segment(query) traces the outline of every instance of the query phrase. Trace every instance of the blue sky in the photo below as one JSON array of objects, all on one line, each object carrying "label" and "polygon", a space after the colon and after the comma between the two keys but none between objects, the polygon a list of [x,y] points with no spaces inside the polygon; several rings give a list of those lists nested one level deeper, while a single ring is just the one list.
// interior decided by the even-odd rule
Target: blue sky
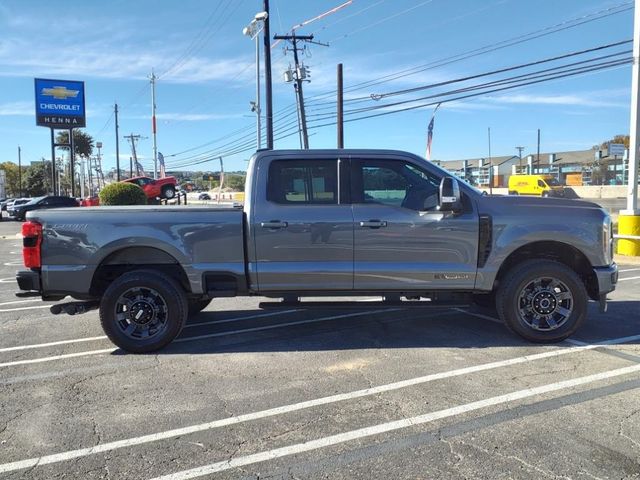
[{"label": "blue sky", "polygon": [[[255,117],[248,104],[255,96],[254,42],[242,35],[242,29],[262,7],[262,0],[108,1],[80,1],[0,0],[0,161],[15,160],[20,145],[25,163],[50,156],[48,129],[35,126],[33,77],[85,80],[88,132],[102,142],[106,169],[115,166],[113,102],[120,104],[120,136],[131,133],[150,137],[137,145],[143,164],[149,166],[152,155],[149,76],[153,68],[160,78],[157,84],[158,148],[167,157],[168,170],[201,160],[202,164],[185,168],[202,170],[217,169],[217,161],[205,159],[240,143],[250,146],[255,134]],[[440,60],[620,5],[625,0],[483,0],[355,0],[338,12],[296,31],[300,34],[314,33],[318,41],[330,43],[329,47],[311,45],[303,60],[310,70],[312,82],[305,84],[310,120],[325,123],[319,115],[332,112],[337,63],[344,63],[346,88],[434,61]],[[432,158],[444,160],[487,156],[487,127],[491,127],[493,155],[515,155],[515,145],[525,146],[524,154],[535,152],[537,129],[542,129],[542,152],[585,149],[616,134],[628,132],[631,69],[628,64],[614,69],[505,91],[468,100],[443,104],[436,115]],[[630,10],[496,51],[346,93],[347,100],[471,75],[631,38],[634,11]],[[397,148],[424,155],[427,129],[433,106],[345,124],[346,147]],[[271,33],[286,33],[292,26],[341,4],[346,0],[271,0]],[[282,81],[282,73],[293,60],[278,44],[273,50],[274,112],[290,113],[295,100],[293,86]],[[335,125],[311,130],[311,148],[333,148],[336,143]],[[225,156],[225,167],[230,170],[244,169],[250,152]],[[276,141],[276,148],[297,148],[300,142],[296,134]],[[120,139],[121,160],[128,165],[129,149],[126,140]],[[365,101],[345,105],[347,109],[376,103]],[[275,126],[296,121],[291,114]]]}]

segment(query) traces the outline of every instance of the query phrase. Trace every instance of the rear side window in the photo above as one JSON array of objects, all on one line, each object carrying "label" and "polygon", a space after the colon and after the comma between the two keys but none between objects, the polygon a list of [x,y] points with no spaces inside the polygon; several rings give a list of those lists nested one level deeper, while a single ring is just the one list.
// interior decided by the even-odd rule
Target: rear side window
[{"label": "rear side window", "polygon": [[327,161],[323,160],[313,161],[288,161],[276,160],[270,164],[267,186],[267,200],[282,204],[337,204],[337,161]]}]

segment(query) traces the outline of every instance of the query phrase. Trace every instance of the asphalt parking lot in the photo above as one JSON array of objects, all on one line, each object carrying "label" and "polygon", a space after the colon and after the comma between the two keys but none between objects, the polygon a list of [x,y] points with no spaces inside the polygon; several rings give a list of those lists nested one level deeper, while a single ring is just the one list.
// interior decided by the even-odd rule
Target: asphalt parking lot
[{"label": "asphalt parking lot", "polygon": [[489,311],[474,309],[373,309],[364,304],[357,310],[258,310],[259,298],[221,299],[190,321],[178,341],[156,355],[131,355],[114,348],[103,336],[96,311],[78,316],[53,316],[40,300],[15,298],[14,272],[21,266],[21,241],[16,237],[18,222],[0,222],[0,376],[0,478],[54,479],[59,478],[167,479],[206,478],[346,479],[579,478],[628,479],[640,477],[640,266],[620,266],[620,283],[604,316],[592,304],[587,325],[570,340],[551,346],[531,345],[511,335]]}]

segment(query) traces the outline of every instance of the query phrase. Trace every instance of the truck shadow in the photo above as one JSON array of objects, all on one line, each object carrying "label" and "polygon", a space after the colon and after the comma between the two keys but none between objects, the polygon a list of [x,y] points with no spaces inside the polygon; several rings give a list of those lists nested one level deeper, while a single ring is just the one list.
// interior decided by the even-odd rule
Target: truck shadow
[{"label": "truck shadow", "polygon": [[[235,319],[213,311],[202,312],[191,320],[179,338],[163,350],[153,353],[162,355],[249,352],[327,351],[355,349],[455,348],[530,347],[550,346],[530,343],[511,333],[500,323],[482,317],[495,318],[495,313],[490,310],[476,308],[460,309],[425,309],[411,308],[389,311],[367,309],[365,304],[362,309],[336,310],[331,309],[290,311],[281,313],[256,310],[234,311]],[[639,302],[621,301],[609,303],[609,313],[600,316],[594,303],[590,307],[589,315],[584,325],[571,339],[583,342],[593,343],[640,334]],[[628,343],[640,344],[640,338]]]}]

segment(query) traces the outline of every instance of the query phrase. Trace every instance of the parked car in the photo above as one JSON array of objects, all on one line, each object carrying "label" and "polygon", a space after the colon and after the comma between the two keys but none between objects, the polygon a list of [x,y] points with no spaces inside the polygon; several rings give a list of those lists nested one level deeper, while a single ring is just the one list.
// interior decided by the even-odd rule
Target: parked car
[{"label": "parked car", "polygon": [[209,194],[207,193],[200,193],[198,197],[198,200],[211,200],[211,198]]},{"label": "parked car", "polygon": [[176,188],[177,182],[175,177],[170,176],[155,180],[149,177],[135,177],[128,179],[122,181],[125,182],[132,183],[141,187],[148,199],[162,198],[169,199],[173,199],[176,195]]},{"label": "parked car", "polygon": [[15,217],[15,209],[20,205],[26,204],[27,203],[31,201],[33,199],[27,198],[17,198],[8,203],[7,207],[7,211],[10,217]]},{"label": "parked car", "polygon": [[16,220],[23,221],[25,220],[27,212],[36,210],[79,206],[78,201],[74,198],[62,196],[44,196],[35,198],[25,203],[13,207],[13,215]]},{"label": "parked car", "polygon": [[100,202],[99,201],[99,197],[97,196],[93,196],[91,197],[87,197],[79,201],[80,206],[90,207],[91,206],[99,206]]},{"label": "parked car", "polygon": [[262,296],[284,299],[261,307],[314,308],[314,302],[299,302],[300,297],[379,296],[386,300],[366,306],[456,305],[474,302],[492,304],[507,327],[529,341],[539,343],[558,342],[572,335],[587,320],[589,298],[598,302],[605,312],[608,293],[615,289],[618,273],[613,258],[612,224],[609,214],[594,203],[558,198],[488,196],[434,164],[407,152],[379,150],[273,150],[257,152],[250,160],[245,208],[185,208],[113,207],[109,209],[67,209],[29,212],[23,231],[23,256],[27,269],[16,274],[22,296],[40,296],[46,301],[58,301],[70,295],[79,301],[53,306],[51,312],[76,314],[99,307],[102,327],[110,340],[126,351],[149,352],[167,345],[180,333],[189,315],[204,309],[213,298],[240,296]]},{"label": "parked car", "polygon": [[564,197],[564,188],[552,175],[512,175],[509,177],[508,188],[510,195],[531,195],[545,197],[553,196],[560,197]]},{"label": "parked car", "polygon": [[3,200],[0,204],[0,211],[6,211],[7,209],[8,204],[15,200],[13,197],[11,197]]}]

